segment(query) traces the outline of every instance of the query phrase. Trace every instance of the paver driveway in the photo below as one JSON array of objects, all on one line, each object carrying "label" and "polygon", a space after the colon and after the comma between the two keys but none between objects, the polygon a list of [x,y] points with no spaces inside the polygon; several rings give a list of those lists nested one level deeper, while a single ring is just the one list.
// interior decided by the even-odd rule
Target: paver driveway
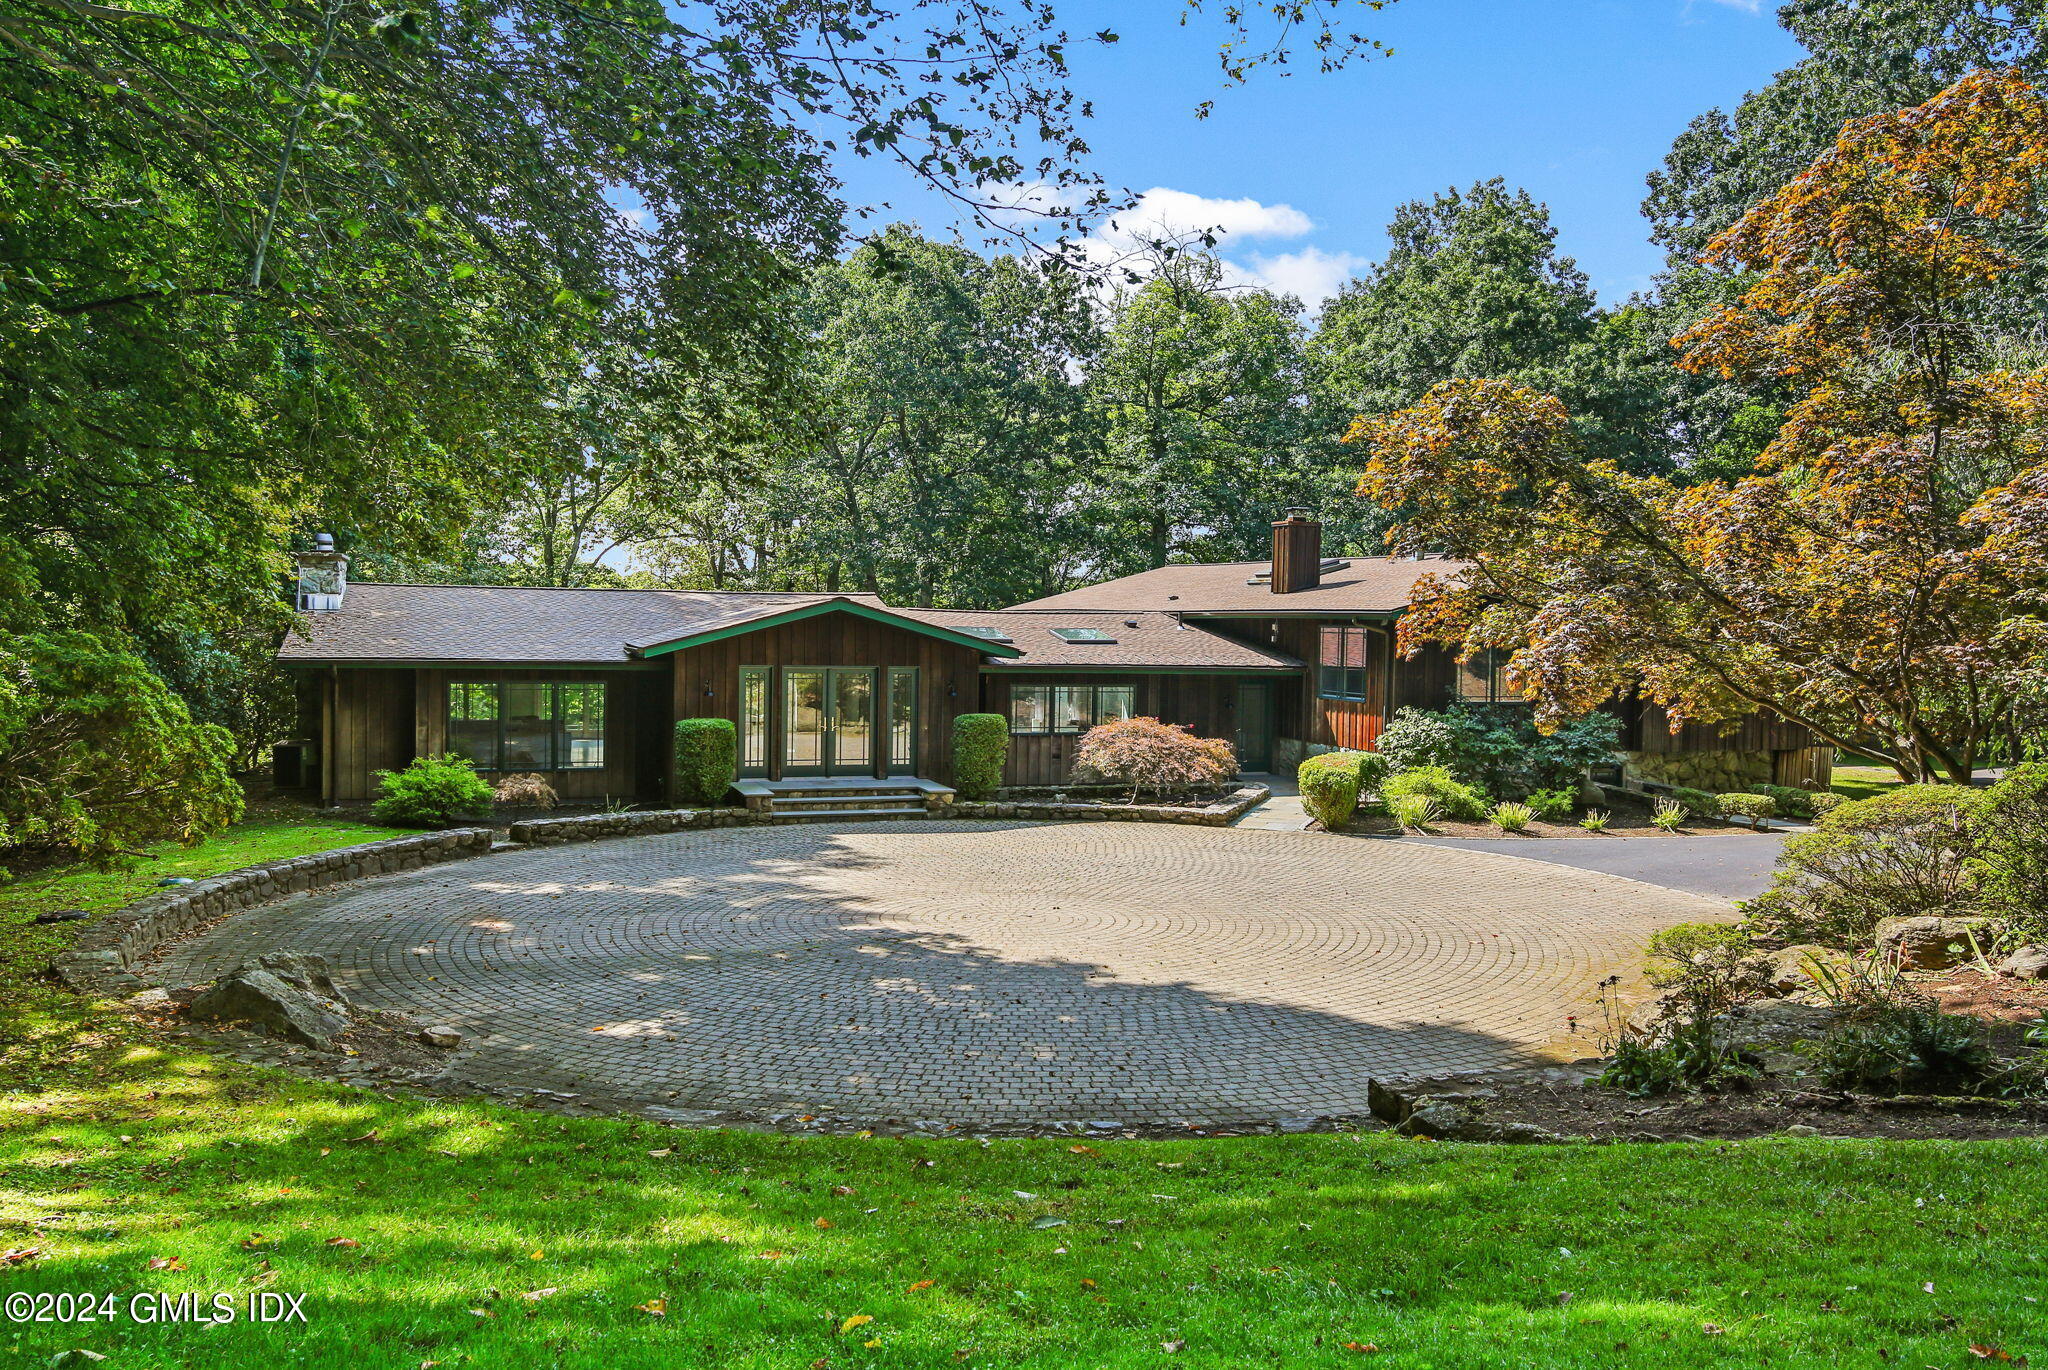
[{"label": "paver driveway", "polygon": [[365,882],[238,915],[168,954],[157,973],[166,984],[195,983],[256,952],[287,949],[325,954],[361,1002],[462,1026],[471,1036],[457,1067],[470,1078],[555,1089],[616,1103],[996,1125],[1115,1119],[1127,1125],[1228,1124],[1364,1111],[1368,1078],[1503,1065],[1539,1055],[1604,974],[1631,968],[1642,939],[1661,925],[1729,912],[1717,901],[1561,867],[1406,843],[1334,842],[1319,835],[1115,823],[1011,824],[921,821],[715,830],[520,851]]}]

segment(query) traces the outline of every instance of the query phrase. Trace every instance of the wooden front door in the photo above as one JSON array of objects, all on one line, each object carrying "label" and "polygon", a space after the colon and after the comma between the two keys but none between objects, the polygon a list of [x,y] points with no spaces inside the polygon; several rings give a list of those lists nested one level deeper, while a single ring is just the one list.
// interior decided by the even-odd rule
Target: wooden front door
[{"label": "wooden front door", "polygon": [[788,777],[817,776],[872,776],[876,768],[876,669],[871,667],[793,667],[784,669],[784,713],[782,773]]},{"label": "wooden front door", "polygon": [[1271,682],[1263,681],[1239,681],[1235,701],[1236,725],[1234,743],[1241,773],[1263,773],[1269,771],[1272,763],[1273,723],[1273,695]]}]

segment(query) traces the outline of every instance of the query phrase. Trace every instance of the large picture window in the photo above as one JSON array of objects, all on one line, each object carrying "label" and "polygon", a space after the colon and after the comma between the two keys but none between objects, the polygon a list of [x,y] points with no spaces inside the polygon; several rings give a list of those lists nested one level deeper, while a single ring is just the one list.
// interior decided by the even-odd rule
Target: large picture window
[{"label": "large picture window", "polygon": [[1136,685],[1068,685],[1012,684],[1010,714],[1012,734],[1081,734],[1100,724],[1130,718],[1136,713]]},{"label": "large picture window", "polygon": [[601,769],[604,765],[605,685],[600,682],[457,682],[449,684],[447,741],[449,750],[470,759],[478,770],[513,772]]},{"label": "large picture window", "polygon": [[1511,653],[1498,649],[1485,649],[1474,652],[1469,660],[1457,666],[1457,697],[1459,701],[1469,703],[1526,703],[1523,696],[1511,689],[1507,681],[1507,669]]},{"label": "large picture window", "polygon": [[1318,696],[1325,699],[1364,701],[1367,697],[1368,628],[1352,625],[1326,625],[1321,628],[1318,667]]}]

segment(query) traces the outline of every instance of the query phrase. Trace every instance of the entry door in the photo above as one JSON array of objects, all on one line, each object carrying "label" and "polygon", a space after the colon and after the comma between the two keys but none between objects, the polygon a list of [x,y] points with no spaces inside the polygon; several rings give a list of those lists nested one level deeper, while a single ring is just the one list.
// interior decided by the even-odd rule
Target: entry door
[{"label": "entry door", "polygon": [[830,668],[787,668],[784,683],[784,754],[782,771],[785,776],[872,776],[874,767],[875,719],[875,669],[834,667]]},{"label": "entry door", "polygon": [[1248,773],[1263,773],[1271,770],[1273,733],[1273,700],[1271,683],[1266,681],[1240,681],[1237,688],[1235,745],[1241,771]]}]

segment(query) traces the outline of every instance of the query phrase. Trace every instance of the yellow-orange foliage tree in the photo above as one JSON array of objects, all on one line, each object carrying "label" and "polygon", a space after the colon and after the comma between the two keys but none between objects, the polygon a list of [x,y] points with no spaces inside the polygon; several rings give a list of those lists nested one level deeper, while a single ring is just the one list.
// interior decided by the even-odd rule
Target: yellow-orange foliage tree
[{"label": "yellow-orange foliage tree", "polygon": [[1557,399],[1495,380],[1451,381],[1395,415],[1357,419],[1348,438],[1371,449],[1358,493],[1403,516],[1389,541],[1404,551],[1431,549],[1469,563],[1460,573],[1425,578],[1400,629],[1408,648],[1431,640],[1512,650],[1511,676],[1551,724],[1639,686],[1682,721],[1720,722],[1763,705],[1835,742],[1879,755],[1913,778],[1957,778],[2048,722],[2039,684],[2048,637],[2048,370],[2007,370],[1974,309],[1995,279],[2015,265],[1996,235],[2037,220],[2048,161],[2048,101],[2016,76],[1975,72],[1924,105],[1855,122],[1805,172],[1713,241],[1707,259],[1751,271],[1753,284],[1739,303],[1705,319],[1678,339],[1686,368],[1790,383],[1798,397],[1751,477],[1686,486],[1587,460]]}]

